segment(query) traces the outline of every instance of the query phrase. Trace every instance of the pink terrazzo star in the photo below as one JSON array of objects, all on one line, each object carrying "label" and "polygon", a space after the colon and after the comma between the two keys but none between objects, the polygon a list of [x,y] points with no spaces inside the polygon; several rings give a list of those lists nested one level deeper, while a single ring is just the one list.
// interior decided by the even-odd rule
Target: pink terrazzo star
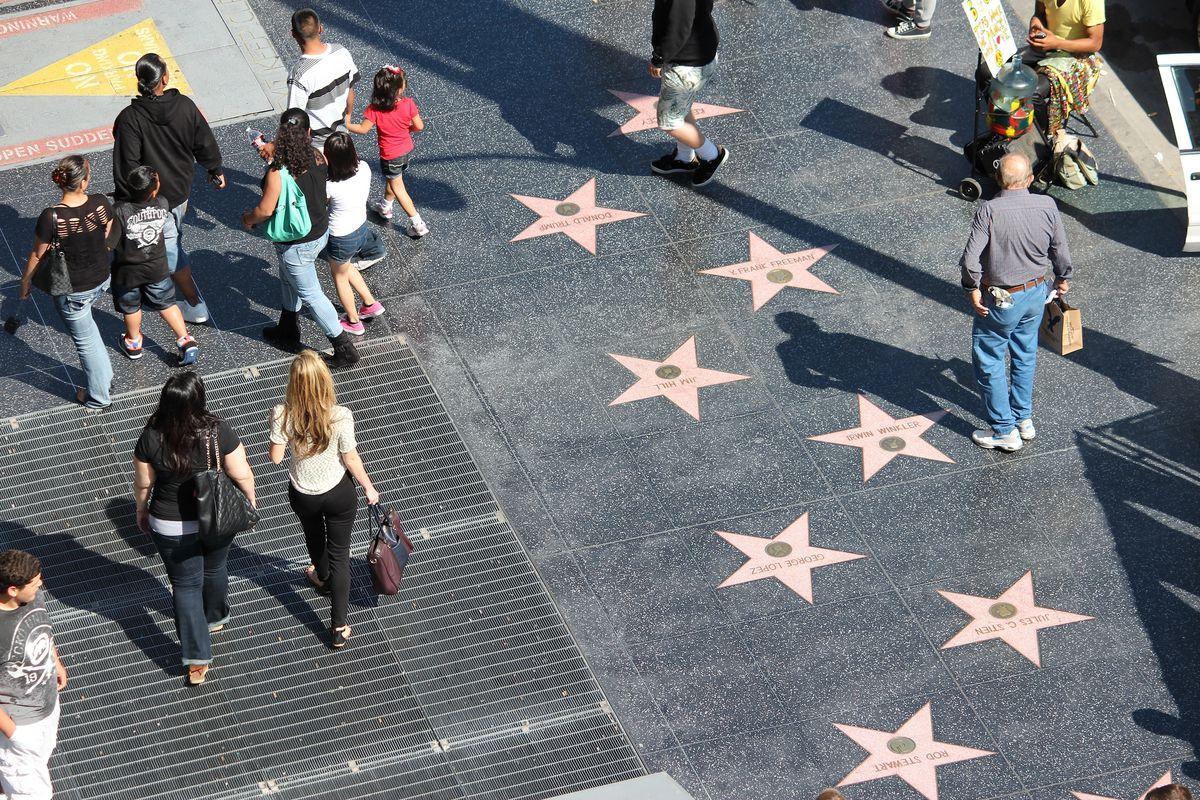
[{"label": "pink terrazzo star", "polygon": [[[632,93],[609,89],[609,92],[633,108],[637,113],[633,118],[624,123],[616,130],[610,133],[609,137],[623,134],[627,135],[638,132],[658,128],[656,109],[658,96]],[[706,103],[692,103],[691,111],[695,119],[700,119],[742,112],[745,110]]]},{"label": "pink terrazzo star", "polygon": [[791,253],[782,253],[751,231],[749,237],[750,257],[748,261],[711,269],[701,270],[701,274],[709,274],[749,281],[752,289],[752,309],[757,311],[787,286],[834,294],[839,292],[808,271],[817,261],[832,250],[834,246],[812,248]]},{"label": "pink terrazzo star", "polygon": [[719,585],[719,588],[767,578],[775,578],[809,602],[813,604],[812,571],[816,568],[863,558],[863,555],[811,546],[809,542],[809,515],[807,512],[772,539],[720,531],[716,533],[751,559]]},{"label": "pink terrazzo star", "polygon": [[512,194],[510,196],[540,215],[539,219],[513,238],[511,242],[558,233],[564,234],[592,253],[596,254],[596,228],[601,225],[643,216],[643,213],[596,206],[596,179],[592,178],[564,200],[550,199]]},{"label": "pink terrazzo star", "polygon": [[[1157,781],[1138,797],[1138,800],[1145,800],[1146,796],[1154,789],[1167,785],[1173,782],[1170,770],[1163,774]],[[1071,794],[1079,800],[1120,800],[1112,797],[1097,795],[1072,791]]]},{"label": "pink terrazzo star", "polygon": [[821,435],[807,437],[813,440],[840,445],[861,448],[863,456],[863,480],[867,481],[894,458],[900,455],[950,463],[954,461],[920,437],[947,412],[940,410],[901,419],[895,419],[860,394],[858,398],[860,423],[858,427]]},{"label": "pink terrazzo star", "polygon": [[1038,606],[1035,601],[1031,571],[1027,573],[997,598],[980,597],[938,590],[941,596],[972,616],[972,621],[941,647],[944,649],[994,639],[1000,639],[1040,667],[1039,629],[1094,619],[1090,617]]},{"label": "pink terrazzo star", "polygon": [[869,752],[869,756],[836,785],[841,786],[856,784],[892,776],[897,776],[929,800],[938,800],[936,769],[941,766],[992,755],[993,752],[934,741],[932,728],[931,706],[928,702],[894,733],[834,723],[837,728]]},{"label": "pink terrazzo star", "polygon": [[700,415],[698,390],[704,387],[749,379],[749,376],[717,371],[698,367],[694,335],[686,341],[663,361],[656,361],[609,353],[611,357],[637,376],[639,380],[608,405],[613,406],[661,395],[699,421]]}]

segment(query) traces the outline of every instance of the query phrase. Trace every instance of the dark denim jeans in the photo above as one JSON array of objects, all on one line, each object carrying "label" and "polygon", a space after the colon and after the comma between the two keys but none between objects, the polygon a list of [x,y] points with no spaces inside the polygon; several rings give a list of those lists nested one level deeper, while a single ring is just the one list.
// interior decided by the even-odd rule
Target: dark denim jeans
[{"label": "dark denim jeans", "polygon": [[207,551],[200,542],[198,534],[187,534],[176,537],[153,533],[153,540],[163,560],[172,588],[174,615],[182,652],[182,661],[185,665],[208,664],[212,659],[211,639],[208,627],[224,623],[229,619],[227,562],[229,546]]}]

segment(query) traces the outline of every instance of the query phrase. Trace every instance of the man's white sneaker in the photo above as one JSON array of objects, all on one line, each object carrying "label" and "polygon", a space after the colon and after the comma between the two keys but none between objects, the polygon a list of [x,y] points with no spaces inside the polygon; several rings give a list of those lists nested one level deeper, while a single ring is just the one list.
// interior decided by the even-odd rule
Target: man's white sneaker
[{"label": "man's white sneaker", "polygon": [[207,322],[209,317],[209,312],[206,304],[203,300],[198,304],[194,306],[183,300],[178,303],[182,311],[185,321],[192,324],[201,324]]},{"label": "man's white sneaker", "polygon": [[1036,438],[1036,429],[1031,419],[1026,419],[1018,422],[1017,427],[1020,437],[1023,441],[1030,441]]},{"label": "man's white sneaker", "polygon": [[997,449],[1003,452],[1014,452],[1020,449],[1023,445],[1019,431],[1015,428],[1003,436],[996,436],[993,431],[987,429],[974,431],[971,437],[972,441],[978,446],[985,449]]},{"label": "man's white sneaker", "polygon": [[387,257],[385,256],[379,256],[381,257],[371,259],[359,260],[351,262],[353,266],[361,272],[382,261]]}]

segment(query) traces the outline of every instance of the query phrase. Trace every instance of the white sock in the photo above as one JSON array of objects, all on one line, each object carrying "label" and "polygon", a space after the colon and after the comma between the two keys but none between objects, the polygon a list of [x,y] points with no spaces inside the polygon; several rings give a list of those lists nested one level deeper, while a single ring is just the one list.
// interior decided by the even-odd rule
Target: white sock
[{"label": "white sock", "polygon": [[409,217],[410,221],[416,224],[422,224],[423,222],[422,218],[419,212]]},{"label": "white sock", "polygon": [[383,207],[390,210],[393,204],[393,199],[383,198],[381,201],[382,208]]},{"label": "white sock", "polygon": [[675,157],[682,162],[689,163],[693,160],[695,153],[694,149],[680,142],[676,144]]},{"label": "white sock", "polygon": [[713,143],[711,139],[706,139],[703,145],[695,150],[697,157],[706,161],[711,161],[717,158],[719,154],[717,146]]}]

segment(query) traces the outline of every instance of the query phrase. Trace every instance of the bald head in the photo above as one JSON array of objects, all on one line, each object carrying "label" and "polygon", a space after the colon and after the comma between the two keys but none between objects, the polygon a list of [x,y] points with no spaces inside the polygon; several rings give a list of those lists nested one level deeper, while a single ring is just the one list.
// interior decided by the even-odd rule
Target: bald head
[{"label": "bald head", "polygon": [[1000,159],[997,176],[1001,187],[1005,189],[1025,188],[1031,180],[1032,176],[1030,162],[1025,155],[1018,153],[1008,153]]}]

